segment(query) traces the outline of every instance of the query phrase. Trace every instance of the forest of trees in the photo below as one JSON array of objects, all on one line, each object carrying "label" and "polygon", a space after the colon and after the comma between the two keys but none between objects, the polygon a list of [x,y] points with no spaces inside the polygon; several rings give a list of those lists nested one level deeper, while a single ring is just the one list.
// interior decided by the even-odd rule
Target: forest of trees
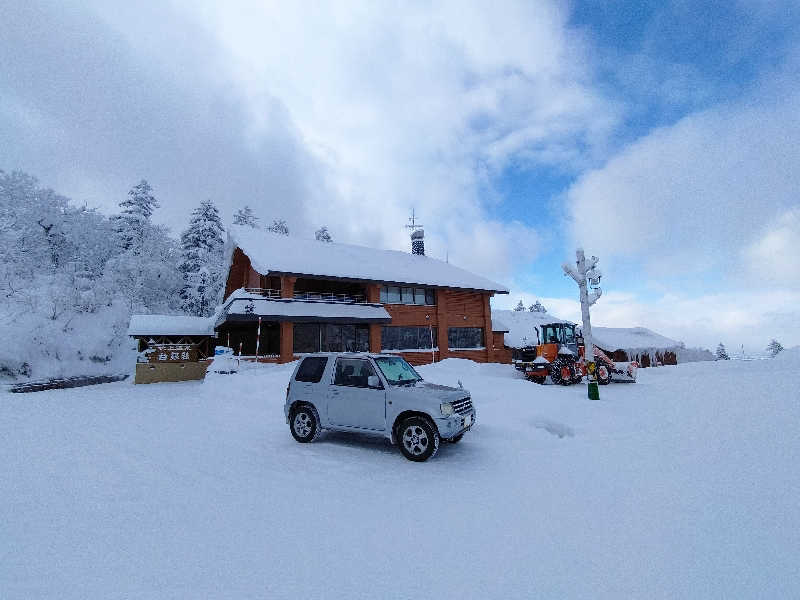
[{"label": "forest of trees", "polygon": [[[131,313],[211,315],[220,300],[226,274],[224,260],[225,229],[216,205],[206,198],[187,217],[187,227],[176,240],[167,228],[152,221],[160,206],[157,194],[145,179],[134,185],[120,202],[117,214],[107,216],[94,209],[73,204],[69,199],[40,185],[36,178],[23,172],[0,172],[0,324],[7,333],[0,349],[0,378],[81,374],[108,370],[121,350],[131,345],[125,333]],[[234,214],[234,223],[259,228],[258,218],[247,205]],[[266,229],[278,234],[289,235],[287,222],[276,218]]]}]

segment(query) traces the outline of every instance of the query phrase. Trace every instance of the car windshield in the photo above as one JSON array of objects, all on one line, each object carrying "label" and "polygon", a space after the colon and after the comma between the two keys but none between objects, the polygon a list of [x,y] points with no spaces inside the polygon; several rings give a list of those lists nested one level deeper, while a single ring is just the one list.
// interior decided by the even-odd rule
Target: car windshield
[{"label": "car windshield", "polygon": [[397,356],[388,356],[386,357],[376,357],[375,361],[377,365],[390,385],[411,385],[418,381],[422,380],[418,373],[402,358]]}]

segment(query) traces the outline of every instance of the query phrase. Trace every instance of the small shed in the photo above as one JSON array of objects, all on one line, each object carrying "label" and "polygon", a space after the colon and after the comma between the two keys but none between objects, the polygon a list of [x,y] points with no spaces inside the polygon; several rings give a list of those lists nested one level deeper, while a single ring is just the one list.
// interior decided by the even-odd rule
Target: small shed
[{"label": "small shed", "polygon": [[132,315],[129,323],[128,335],[137,340],[137,358],[135,383],[146,383],[195,380],[203,379],[207,368],[213,358],[216,341],[213,318],[196,317],[177,315]]}]

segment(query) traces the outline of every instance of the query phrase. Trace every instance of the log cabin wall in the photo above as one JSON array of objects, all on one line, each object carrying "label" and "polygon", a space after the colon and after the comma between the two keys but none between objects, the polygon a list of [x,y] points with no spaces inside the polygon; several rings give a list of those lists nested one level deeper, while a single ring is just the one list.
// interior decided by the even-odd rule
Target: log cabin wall
[{"label": "log cabin wall", "polygon": [[[226,283],[224,299],[227,299],[235,290],[245,287],[251,287],[249,284],[250,272],[253,271],[250,260],[247,256],[241,249],[237,247],[234,252]],[[252,287],[259,287],[257,285]]]}]

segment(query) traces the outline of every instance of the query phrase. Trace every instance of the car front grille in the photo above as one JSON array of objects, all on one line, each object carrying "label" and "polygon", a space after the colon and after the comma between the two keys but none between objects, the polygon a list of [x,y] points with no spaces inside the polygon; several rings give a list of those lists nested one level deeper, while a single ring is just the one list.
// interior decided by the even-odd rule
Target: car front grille
[{"label": "car front grille", "polygon": [[473,405],[470,397],[466,397],[456,401],[451,402],[452,405],[455,412],[461,415],[467,414],[472,411]]}]

